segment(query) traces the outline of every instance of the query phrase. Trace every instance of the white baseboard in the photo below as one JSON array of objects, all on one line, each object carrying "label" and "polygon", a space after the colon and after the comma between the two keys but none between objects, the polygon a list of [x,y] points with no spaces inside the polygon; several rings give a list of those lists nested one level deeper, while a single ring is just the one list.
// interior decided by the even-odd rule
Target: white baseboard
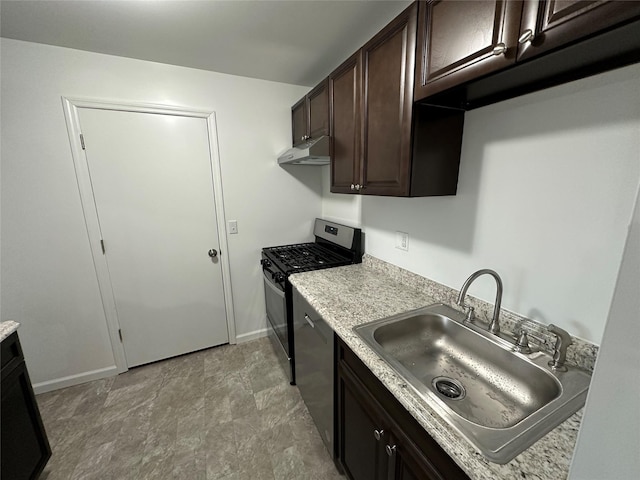
[{"label": "white baseboard", "polygon": [[34,393],[39,394],[92,381],[117,375],[119,373],[118,369],[115,365],[106,368],[95,370],[61,378],[34,384],[33,385]]},{"label": "white baseboard", "polygon": [[236,343],[242,343],[246,342],[260,338],[268,336],[268,328],[262,328],[264,329],[257,330],[250,332],[238,335],[236,335]]}]

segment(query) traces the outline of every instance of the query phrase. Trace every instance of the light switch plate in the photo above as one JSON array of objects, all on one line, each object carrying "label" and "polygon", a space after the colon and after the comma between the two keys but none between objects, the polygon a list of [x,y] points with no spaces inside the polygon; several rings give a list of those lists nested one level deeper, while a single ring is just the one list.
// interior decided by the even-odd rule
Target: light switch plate
[{"label": "light switch plate", "polygon": [[228,223],[228,228],[229,234],[237,234],[238,232],[238,228],[237,221],[235,220],[230,220]]}]

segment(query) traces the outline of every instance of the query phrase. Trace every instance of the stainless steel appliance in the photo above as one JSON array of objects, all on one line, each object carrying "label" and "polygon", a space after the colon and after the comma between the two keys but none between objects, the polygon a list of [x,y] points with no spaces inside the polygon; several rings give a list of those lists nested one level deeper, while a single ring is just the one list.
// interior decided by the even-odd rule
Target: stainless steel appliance
[{"label": "stainless steel appliance", "polygon": [[335,343],[333,330],[315,310],[294,288],[293,293],[294,324],[296,357],[296,381],[301,395],[326,447],[332,458],[335,458],[335,449],[334,434],[335,430],[334,411],[334,372],[335,364],[334,359]]},{"label": "stainless steel appliance", "polygon": [[310,139],[304,144],[298,147],[294,147],[282,153],[278,158],[278,164],[313,165],[325,165],[329,164],[330,160],[329,154],[330,140],[329,136],[323,136],[316,139]]},{"label": "stainless steel appliance", "polygon": [[295,351],[293,321],[292,287],[288,279],[291,274],[301,272],[345,265],[362,262],[362,233],[359,229],[316,218],[314,226],[315,242],[269,247],[262,250],[261,262],[265,287],[265,298],[269,332],[275,350],[288,374],[290,383],[294,385],[296,381],[295,372]]}]

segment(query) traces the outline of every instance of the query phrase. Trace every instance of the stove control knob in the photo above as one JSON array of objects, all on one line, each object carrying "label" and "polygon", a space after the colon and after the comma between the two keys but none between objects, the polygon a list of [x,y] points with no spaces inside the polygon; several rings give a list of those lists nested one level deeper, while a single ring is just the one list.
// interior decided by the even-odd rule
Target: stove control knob
[{"label": "stove control knob", "polygon": [[269,267],[272,265],[270,261],[271,260],[264,258],[266,259],[261,259],[261,262],[260,260],[261,265],[268,268]]},{"label": "stove control knob", "polygon": [[273,275],[274,280],[279,283],[283,282],[285,279],[285,277],[283,273],[279,272],[275,272]]}]

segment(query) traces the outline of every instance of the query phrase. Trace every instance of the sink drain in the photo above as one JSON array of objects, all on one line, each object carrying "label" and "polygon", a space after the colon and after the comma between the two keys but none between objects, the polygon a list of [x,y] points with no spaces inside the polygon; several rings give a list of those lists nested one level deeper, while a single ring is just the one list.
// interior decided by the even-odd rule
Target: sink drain
[{"label": "sink drain", "polygon": [[455,400],[459,400],[465,397],[466,392],[464,388],[460,382],[451,378],[447,377],[437,377],[432,381],[432,385],[438,393],[444,396],[449,399]]}]

